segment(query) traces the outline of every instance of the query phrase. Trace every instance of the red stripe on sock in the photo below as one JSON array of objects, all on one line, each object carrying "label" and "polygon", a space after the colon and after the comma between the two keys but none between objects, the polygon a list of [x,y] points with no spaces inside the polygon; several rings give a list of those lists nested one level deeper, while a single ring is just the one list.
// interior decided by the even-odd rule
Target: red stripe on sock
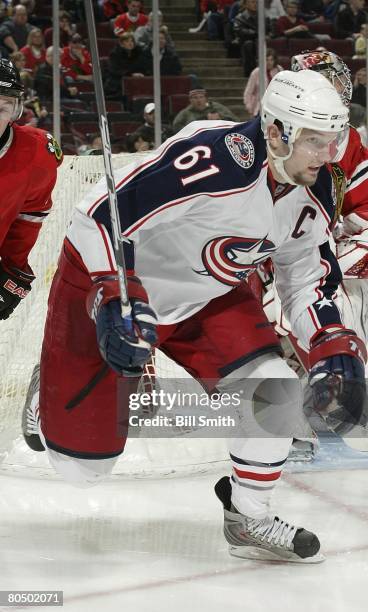
[{"label": "red stripe on sock", "polygon": [[239,478],[243,478],[260,481],[272,481],[276,480],[280,477],[282,472],[280,471],[268,474],[256,473],[243,471],[238,469],[234,467],[235,468],[233,468],[236,474]]}]

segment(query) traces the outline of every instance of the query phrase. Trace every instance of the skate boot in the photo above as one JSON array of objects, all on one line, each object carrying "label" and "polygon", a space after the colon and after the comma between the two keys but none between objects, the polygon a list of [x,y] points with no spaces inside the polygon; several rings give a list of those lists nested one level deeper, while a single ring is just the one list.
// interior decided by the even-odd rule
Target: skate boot
[{"label": "skate boot", "polygon": [[39,395],[40,365],[36,364],[32,373],[31,379],[27,394],[22,416],[22,429],[24,440],[31,449],[35,451],[44,451],[45,448],[41,441],[39,433]]},{"label": "skate boot", "polygon": [[288,461],[303,462],[308,462],[314,460],[319,449],[320,443],[315,433],[309,438],[293,438],[293,440],[288,457]]},{"label": "skate boot", "polygon": [[224,506],[224,534],[229,546],[229,553],[233,556],[247,559],[310,563],[317,563],[323,561],[324,557],[319,552],[320,544],[316,535],[303,529],[289,524],[275,516],[268,516],[263,519],[257,519],[243,515],[231,504],[231,484],[228,477],[222,477],[215,486],[215,493]]}]

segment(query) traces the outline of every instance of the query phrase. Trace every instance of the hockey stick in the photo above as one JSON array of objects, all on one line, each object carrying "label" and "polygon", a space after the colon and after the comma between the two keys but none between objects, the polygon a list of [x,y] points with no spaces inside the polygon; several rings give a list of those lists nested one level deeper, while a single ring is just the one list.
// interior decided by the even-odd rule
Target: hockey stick
[{"label": "hockey stick", "polygon": [[[84,0],[93,71],[93,75],[102,144],[109,205],[113,242],[114,254],[117,268],[121,305],[121,314],[129,333],[134,339],[135,335],[131,312],[131,307],[128,294],[126,270],[124,251],[124,242],[128,242],[123,236],[120,221],[117,198],[112,166],[112,156],[105,101],[102,82],[93,9],[93,0]],[[108,373],[108,365],[104,363],[97,373],[68,403],[64,409],[70,410],[78,406],[81,402]],[[133,375],[125,372],[125,376]]]},{"label": "hockey stick", "polygon": [[114,253],[116,262],[118,277],[121,300],[121,313],[124,320],[130,333],[134,337],[134,331],[131,313],[131,307],[128,295],[126,271],[123,242],[128,242],[122,235],[115,184],[114,179],[112,165],[112,156],[105,101],[102,82],[93,9],[93,0],[84,0],[93,71],[93,77],[102,143],[105,170],[109,205],[112,231]]}]

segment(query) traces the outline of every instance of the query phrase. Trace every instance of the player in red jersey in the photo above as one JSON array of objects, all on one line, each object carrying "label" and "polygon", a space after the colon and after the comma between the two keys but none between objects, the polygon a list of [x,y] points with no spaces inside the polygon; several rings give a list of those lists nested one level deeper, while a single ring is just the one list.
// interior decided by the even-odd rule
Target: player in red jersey
[{"label": "player in red jersey", "polygon": [[56,140],[44,131],[30,126],[19,126],[14,122],[21,116],[23,109],[23,88],[18,71],[10,61],[1,58],[0,63],[0,218],[0,320],[7,319],[23,298],[29,293],[34,276],[33,272],[28,263],[28,256],[36,241],[43,221],[51,208],[51,193],[56,182],[57,168],[62,160],[62,152]]}]

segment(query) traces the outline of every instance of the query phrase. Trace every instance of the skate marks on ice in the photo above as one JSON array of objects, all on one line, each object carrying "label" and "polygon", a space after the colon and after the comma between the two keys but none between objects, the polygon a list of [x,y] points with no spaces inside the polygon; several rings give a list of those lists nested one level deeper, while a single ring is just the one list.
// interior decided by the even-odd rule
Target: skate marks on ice
[{"label": "skate marks on ice", "polygon": [[367,476],[364,470],[340,473],[310,473],[287,476],[276,491],[272,506],[282,515],[317,532],[328,560],[319,566],[291,565],[233,559],[228,556],[226,543],[222,535],[222,511],[211,489],[221,473],[191,476],[176,479],[128,480],[116,479],[90,490],[73,489],[60,481],[30,479],[29,483],[23,478],[6,475],[0,476],[3,494],[0,500],[0,534],[2,546],[2,589],[64,589],[64,609],[73,612],[116,612],[119,608],[131,612],[141,612],[161,610],[221,612],[231,603],[231,610],[244,611],[244,600],[253,612],[279,612],[281,600],[285,609],[311,612],[310,593],[313,592],[314,609],[329,612],[363,612],[366,608],[366,598],[363,587],[368,565],[368,515],[361,512]]},{"label": "skate marks on ice", "polygon": [[[125,453],[115,466],[111,479],[116,480],[126,479],[173,478],[182,477],[188,474],[199,474],[214,473],[222,469],[224,474],[230,471],[230,463],[227,457],[227,440],[205,439],[205,449],[202,440],[185,438],[169,440],[128,440]],[[368,469],[368,453],[356,451],[345,444],[338,436],[331,434],[320,434],[320,446],[314,461],[288,461],[284,470],[291,473],[363,469]],[[0,474],[16,475],[28,479],[42,479],[63,481],[49,464],[46,453],[38,453],[31,451],[25,443],[23,437],[19,437],[0,464]]]}]

